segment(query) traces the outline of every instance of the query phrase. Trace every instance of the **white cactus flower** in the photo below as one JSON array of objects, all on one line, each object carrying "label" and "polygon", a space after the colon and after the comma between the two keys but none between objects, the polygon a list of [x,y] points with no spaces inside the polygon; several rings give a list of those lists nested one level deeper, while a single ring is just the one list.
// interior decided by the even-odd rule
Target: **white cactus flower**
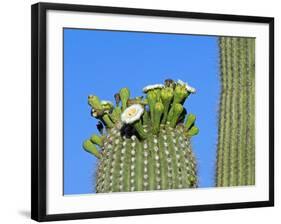
[{"label": "white cactus flower", "polygon": [[144,108],[139,104],[134,104],[125,109],[121,115],[121,121],[124,123],[129,124],[133,123],[141,118],[141,117],[144,112]]},{"label": "white cactus flower", "polygon": [[165,87],[163,84],[156,84],[152,85],[149,85],[143,88],[143,92],[146,93],[151,90],[156,89],[161,89]]},{"label": "white cactus flower", "polygon": [[183,82],[183,81],[179,79],[177,82],[177,84],[184,86],[185,86],[185,87],[188,92],[195,93],[196,91],[196,89],[190,86],[187,82]]}]

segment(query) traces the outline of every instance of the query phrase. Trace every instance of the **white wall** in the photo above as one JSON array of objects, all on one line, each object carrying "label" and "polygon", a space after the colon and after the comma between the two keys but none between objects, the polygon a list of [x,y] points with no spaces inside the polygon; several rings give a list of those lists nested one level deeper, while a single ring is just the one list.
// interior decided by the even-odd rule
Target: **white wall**
[{"label": "white wall", "polygon": [[[0,8],[0,97],[0,182],[0,223],[35,223],[29,218],[30,208],[30,5],[36,1],[13,0],[15,1],[2,0]],[[275,41],[276,68],[275,72],[276,100],[281,94],[281,88],[277,89],[277,84],[280,84],[280,65],[276,62],[280,62],[280,10],[277,1],[267,1],[233,0],[229,1],[221,0],[211,0],[207,1],[197,0],[192,1],[182,0],[121,0],[117,1],[111,0],[72,0],[64,1],[59,2],[68,3],[89,4],[130,7],[134,7],[203,12],[267,16],[276,17],[275,26],[276,30]],[[276,124],[275,128],[276,134],[275,150],[276,166],[276,208],[264,208],[236,210],[203,212],[162,215],[128,217],[78,221],[60,222],[61,223],[150,223],[154,222],[165,223],[227,223],[267,223],[280,217],[281,208],[280,203],[280,167],[279,163],[281,143],[279,135],[281,126],[280,118],[281,108],[279,99],[276,103]]]}]

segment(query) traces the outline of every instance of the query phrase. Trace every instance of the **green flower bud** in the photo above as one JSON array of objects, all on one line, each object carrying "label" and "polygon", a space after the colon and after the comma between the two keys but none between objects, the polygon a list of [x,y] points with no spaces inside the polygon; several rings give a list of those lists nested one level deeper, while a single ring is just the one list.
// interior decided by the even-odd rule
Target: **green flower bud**
[{"label": "green flower bud", "polygon": [[88,104],[93,108],[96,110],[102,110],[102,105],[98,97],[96,96],[91,95],[89,96],[88,97]]},{"label": "green flower bud", "polygon": [[158,134],[160,125],[160,120],[164,110],[164,107],[162,103],[161,102],[157,102],[155,105],[154,110],[154,120],[152,121],[153,123],[153,132],[154,134]]},{"label": "green flower bud", "polygon": [[124,111],[127,107],[127,102],[130,96],[130,92],[128,88],[122,88],[119,92],[122,104],[122,111]]},{"label": "green flower bud", "polygon": [[136,130],[137,131],[140,138],[141,139],[146,139],[147,137],[147,133],[145,132],[140,120],[138,120],[134,123],[133,124],[133,125]]},{"label": "green flower bud", "polygon": [[187,136],[190,137],[198,134],[199,132],[199,128],[195,126],[192,126],[187,132]]},{"label": "green flower bud", "polygon": [[90,141],[91,139],[91,142],[101,147],[103,144],[103,140],[101,136],[96,135],[92,135]]},{"label": "green flower bud", "polygon": [[177,103],[173,104],[168,116],[168,121],[170,122],[170,126],[173,127],[175,127],[178,121],[180,116],[183,111],[183,106],[181,104]]},{"label": "green flower bud", "polygon": [[119,107],[115,107],[110,115],[111,120],[115,123],[119,121],[120,121],[121,115],[121,108]]},{"label": "green flower bud", "polygon": [[177,85],[174,91],[174,99],[173,104],[178,103],[179,103],[183,104],[185,100],[189,94],[190,93],[186,90],[185,86],[179,85]]},{"label": "green flower bud", "polygon": [[153,116],[154,118],[154,112],[153,112],[155,105],[157,101],[157,96],[155,92],[153,91],[149,91],[147,94],[147,100],[149,105],[150,113],[151,120],[153,121],[154,120]]},{"label": "green flower bud", "polygon": [[113,128],[114,126],[114,124],[110,118],[111,117],[107,114],[105,114],[102,116],[102,120],[105,124],[107,128]]},{"label": "green flower bud", "polygon": [[101,154],[100,153],[96,147],[90,140],[87,140],[83,142],[83,146],[84,150],[92,154],[98,158],[99,159],[101,158]]},{"label": "green flower bud", "polygon": [[112,102],[108,101],[101,101],[102,109],[106,112],[108,112],[112,110],[113,108],[114,107]]},{"label": "green flower bud", "polygon": [[160,97],[162,102],[164,106],[164,113],[163,118],[161,122],[163,124],[165,124],[166,123],[169,110],[170,106],[173,96],[173,88],[169,87],[161,89]]},{"label": "green flower bud", "polygon": [[190,115],[189,113],[186,119],[185,126],[185,127],[188,131],[194,124],[196,119],[196,116],[195,115],[190,113]]}]

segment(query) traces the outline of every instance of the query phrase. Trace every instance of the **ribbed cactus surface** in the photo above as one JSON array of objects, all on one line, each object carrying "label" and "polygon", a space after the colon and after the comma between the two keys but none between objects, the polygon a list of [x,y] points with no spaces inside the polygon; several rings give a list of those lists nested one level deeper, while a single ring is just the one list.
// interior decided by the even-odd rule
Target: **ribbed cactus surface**
[{"label": "ribbed cactus surface", "polygon": [[216,186],[230,186],[255,185],[255,38],[220,37],[219,41],[221,74],[221,91],[219,117],[219,127],[217,153],[216,178]]},{"label": "ribbed cactus surface", "polygon": [[195,160],[191,150],[189,138],[185,137],[182,126],[175,129],[170,127],[166,128],[162,126],[158,135],[150,135],[144,140],[140,140],[134,135],[130,138],[122,137],[116,128],[112,129],[104,143],[104,148],[98,170],[96,192],[125,191],[136,191],[160,189],[171,189],[192,187],[196,185]]},{"label": "ribbed cactus surface", "polygon": [[101,101],[95,96],[89,96],[89,103],[92,108],[92,115],[101,121],[97,126],[102,136],[94,135],[83,143],[84,149],[94,155],[99,159],[98,168],[96,172],[96,192],[120,192],[184,188],[197,187],[196,162],[191,147],[190,138],[198,133],[198,129],[195,125],[195,116],[192,114],[187,114],[183,104],[188,96],[196,90],[182,81],[175,82],[171,80],[166,80],[164,85],[160,84],[148,86],[143,90],[147,98],[142,97],[130,98],[130,92],[128,88],[122,88],[119,93],[115,94],[116,106],[107,101]]}]

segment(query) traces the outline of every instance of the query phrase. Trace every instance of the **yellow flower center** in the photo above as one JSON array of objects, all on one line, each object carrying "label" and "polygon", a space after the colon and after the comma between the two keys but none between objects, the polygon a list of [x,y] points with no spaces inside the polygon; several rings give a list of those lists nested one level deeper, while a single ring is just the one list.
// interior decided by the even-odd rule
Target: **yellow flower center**
[{"label": "yellow flower center", "polygon": [[138,111],[134,108],[132,108],[128,111],[127,115],[130,117],[134,116],[137,112]]}]

